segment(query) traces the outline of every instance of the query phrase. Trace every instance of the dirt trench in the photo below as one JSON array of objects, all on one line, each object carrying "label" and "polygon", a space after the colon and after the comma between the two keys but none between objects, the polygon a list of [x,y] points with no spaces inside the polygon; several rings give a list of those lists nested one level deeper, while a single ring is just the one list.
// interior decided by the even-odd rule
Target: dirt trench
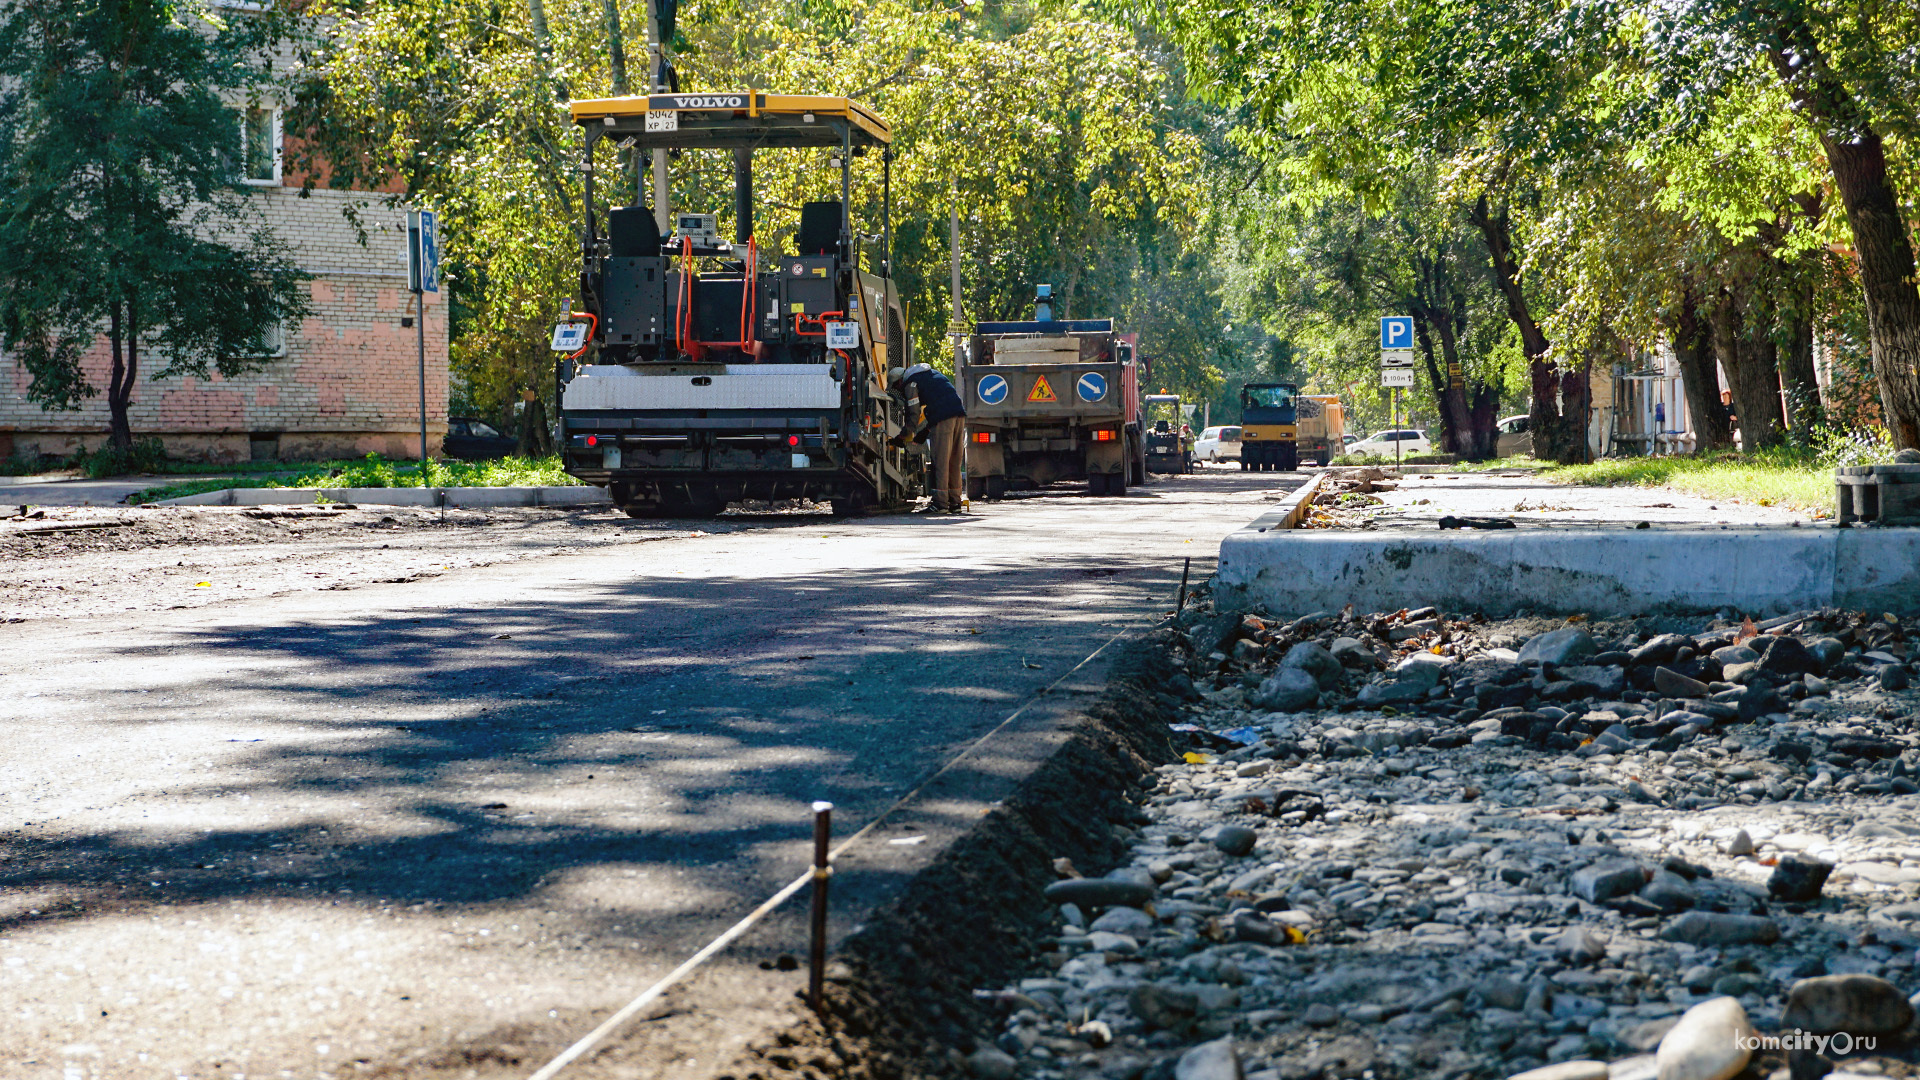
[{"label": "dirt trench", "polygon": [[991,1025],[990,1011],[975,999],[974,990],[999,986],[1037,963],[1036,941],[1050,928],[1055,909],[1041,898],[1044,887],[1058,878],[1053,861],[1064,858],[1088,876],[1103,872],[1124,857],[1132,828],[1143,821],[1136,804],[1156,765],[1178,758],[1167,728],[1179,704],[1167,689],[1178,672],[1175,631],[1162,627],[1131,643],[1114,662],[1106,689],[1065,743],[1019,789],[841,944],[829,966],[825,1014],[817,1017],[796,1002],[792,1020],[749,1046],[749,1054],[718,1073],[716,1080],[896,1080],[967,1075],[965,1059]]}]

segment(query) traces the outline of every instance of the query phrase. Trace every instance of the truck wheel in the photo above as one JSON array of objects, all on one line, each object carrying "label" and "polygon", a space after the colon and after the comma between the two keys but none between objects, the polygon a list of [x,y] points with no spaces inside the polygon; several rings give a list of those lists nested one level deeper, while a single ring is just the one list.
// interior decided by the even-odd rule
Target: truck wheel
[{"label": "truck wheel", "polygon": [[985,499],[986,487],[986,478],[969,476],[966,482],[967,497],[971,501],[979,501]]},{"label": "truck wheel", "polygon": [[1108,475],[1095,473],[1088,476],[1088,493],[1093,496],[1103,496],[1108,494]]},{"label": "truck wheel", "polygon": [[997,501],[1005,497],[1007,486],[1007,478],[1003,475],[984,477],[986,499]]},{"label": "truck wheel", "polygon": [[1115,473],[1108,477],[1107,495],[1111,497],[1120,497],[1125,496],[1127,489],[1126,477],[1124,473]]},{"label": "truck wheel", "polygon": [[1292,472],[1296,470],[1298,466],[1297,452],[1292,446],[1280,450],[1280,457],[1279,468],[1283,471]]}]

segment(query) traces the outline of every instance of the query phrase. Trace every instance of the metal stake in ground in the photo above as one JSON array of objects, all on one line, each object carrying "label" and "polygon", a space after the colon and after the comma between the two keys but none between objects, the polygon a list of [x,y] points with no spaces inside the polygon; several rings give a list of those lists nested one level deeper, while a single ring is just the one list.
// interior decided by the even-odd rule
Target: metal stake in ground
[{"label": "metal stake in ground", "polygon": [[818,800],[811,805],[814,812],[814,862],[812,883],[810,965],[808,999],[809,1006],[817,1013],[823,1011],[824,971],[826,954],[828,886],[832,871],[829,860],[832,803]]},{"label": "metal stake in ground", "polygon": [[1188,557],[1184,560],[1182,576],[1178,593],[1176,607],[1176,613],[1183,611],[1187,592],[1188,580],[1192,558]]}]

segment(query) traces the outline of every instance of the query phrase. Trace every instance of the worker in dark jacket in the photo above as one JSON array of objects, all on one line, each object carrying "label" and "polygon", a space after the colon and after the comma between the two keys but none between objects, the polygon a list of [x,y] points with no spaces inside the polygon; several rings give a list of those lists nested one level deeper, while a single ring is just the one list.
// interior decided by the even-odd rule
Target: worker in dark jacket
[{"label": "worker in dark jacket", "polygon": [[962,513],[961,455],[964,451],[964,404],[952,382],[926,364],[917,364],[905,369],[895,368],[889,372],[889,391],[905,405],[908,430],[895,437],[896,444],[902,444],[908,439],[928,443],[932,458],[932,508],[934,512]]}]

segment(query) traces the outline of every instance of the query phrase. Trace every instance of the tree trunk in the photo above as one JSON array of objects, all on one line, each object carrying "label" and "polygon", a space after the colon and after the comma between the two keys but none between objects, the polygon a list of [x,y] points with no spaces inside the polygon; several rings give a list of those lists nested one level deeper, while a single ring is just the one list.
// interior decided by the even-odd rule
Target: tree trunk
[{"label": "tree trunk", "polygon": [[1811,442],[1814,429],[1824,418],[1814,361],[1813,287],[1811,282],[1805,282],[1795,287],[1794,310],[1787,321],[1789,341],[1779,357],[1780,374],[1786,400],[1789,426],[1797,439],[1804,443]]},{"label": "tree trunk", "polygon": [[1532,316],[1518,277],[1519,269],[1512,251],[1510,220],[1506,212],[1492,213],[1487,196],[1481,195],[1469,212],[1470,221],[1481,231],[1487,247],[1497,285],[1505,299],[1509,317],[1521,334],[1523,350],[1528,359],[1531,388],[1530,423],[1536,457],[1563,463],[1577,463],[1587,459],[1584,414],[1572,425],[1560,410],[1560,382],[1547,356],[1550,344]]},{"label": "tree trunk", "polygon": [[1796,18],[1782,21],[1779,37],[1787,46],[1772,53],[1776,69],[1817,130],[1852,230],[1870,328],[1871,353],[1887,424],[1897,448],[1920,448],[1920,289],[1915,282],[1915,257],[1898,196],[1889,178],[1884,143],[1838,75],[1833,73],[1806,23]]},{"label": "tree trunk", "polygon": [[1697,451],[1710,451],[1728,448],[1732,443],[1728,413],[1719,396],[1719,381],[1715,367],[1715,335],[1711,320],[1701,318],[1696,296],[1690,284],[1683,288],[1680,311],[1675,319],[1673,348],[1680,365]]},{"label": "tree trunk", "polygon": [[110,421],[110,446],[124,455],[131,451],[132,443],[129,410],[132,389],[137,373],[137,328],[130,305],[116,301],[111,305],[110,326],[111,367],[108,394]]},{"label": "tree trunk", "polygon": [[1591,387],[1591,372],[1592,360],[1588,359],[1577,369],[1567,369],[1559,377],[1559,400],[1563,441],[1553,459],[1562,464],[1587,463],[1594,459],[1588,430],[1592,416]]},{"label": "tree trunk", "polygon": [[1470,459],[1478,461],[1490,460],[1497,455],[1500,394],[1498,388],[1484,383],[1474,385],[1470,417],[1472,432]]},{"label": "tree trunk", "polygon": [[1748,452],[1780,442],[1782,434],[1776,347],[1760,320],[1750,319],[1745,311],[1745,286],[1731,286],[1724,291],[1715,306],[1713,317],[1715,351],[1727,376],[1740,435],[1740,449]]},{"label": "tree trunk", "polygon": [[523,404],[516,434],[516,455],[530,457],[544,456],[553,453],[543,400],[537,392],[528,390],[522,392]]},{"label": "tree trunk", "polygon": [[[1444,314],[1435,319],[1433,310],[1418,300],[1412,300],[1408,303],[1416,315],[1415,324],[1439,412],[1442,434],[1441,447],[1444,452],[1465,457],[1470,456],[1469,444],[1471,424],[1462,387],[1454,386],[1449,376],[1452,366],[1457,363],[1457,344]],[[1442,360],[1448,366],[1444,369],[1436,361],[1433,338],[1438,335]]]}]

